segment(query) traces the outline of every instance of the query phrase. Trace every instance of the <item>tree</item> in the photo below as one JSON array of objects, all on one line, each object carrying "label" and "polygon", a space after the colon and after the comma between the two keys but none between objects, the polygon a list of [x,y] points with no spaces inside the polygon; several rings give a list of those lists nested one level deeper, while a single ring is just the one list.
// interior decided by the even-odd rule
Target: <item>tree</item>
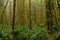
[{"label": "tree", "polygon": [[[57,0],[58,12],[59,14],[58,22],[60,22],[60,0]],[[60,23],[59,24],[60,24]]]},{"label": "tree", "polygon": [[1,17],[2,20],[1,21],[3,25],[2,28],[3,31],[4,24],[4,20],[3,22],[4,18],[4,15],[6,8],[8,4],[8,2],[7,0],[5,7],[4,5]]},{"label": "tree", "polygon": [[15,20],[15,10],[16,4],[16,0],[14,0],[13,5],[13,19],[12,26],[12,30],[14,30]]},{"label": "tree", "polygon": [[54,0],[47,0],[46,3],[46,9],[47,21],[48,30],[52,30],[53,20],[53,3],[52,5],[53,1]]},{"label": "tree", "polygon": [[57,0],[57,2],[59,10],[60,12],[60,0]]},{"label": "tree", "polygon": [[1,0],[0,3],[0,23],[2,23],[2,15],[1,17],[3,9],[4,5],[4,0]]},{"label": "tree", "polygon": [[32,24],[31,15],[31,0],[29,0],[29,25],[31,30],[31,24],[32,26],[31,22]]}]

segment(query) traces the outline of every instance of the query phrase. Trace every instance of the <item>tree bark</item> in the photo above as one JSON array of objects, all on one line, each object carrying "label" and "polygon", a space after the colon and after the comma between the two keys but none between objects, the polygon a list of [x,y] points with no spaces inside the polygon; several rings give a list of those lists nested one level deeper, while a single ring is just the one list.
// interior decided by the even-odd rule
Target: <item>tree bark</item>
[{"label": "tree bark", "polygon": [[53,21],[53,7],[52,0],[47,0],[46,5],[46,9],[47,21],[48,30],[51,30],[52,29]]},{"label": "tree bark", "polygon": [[31,24],[32,26],[31,22],[32,24],[31,17],[31,0],[29,0],[29,25],[31,30]]},{"label": "tree bark", "polygon": [[2,25],[3,23],[2,30],[3,30],[4,23],[3,19],[4,21],[4,17],[3,17],[7,6],[8,4],[8,0],[7,2],[3,9],[1,17],[2,21],[1,19]]},{"label": "tree bark", "polygon": [[12,26],[12,30],[14,30],[15,20],[15,10],[16,4],[16,0],[14,0],[13,3],[13,19]]}]

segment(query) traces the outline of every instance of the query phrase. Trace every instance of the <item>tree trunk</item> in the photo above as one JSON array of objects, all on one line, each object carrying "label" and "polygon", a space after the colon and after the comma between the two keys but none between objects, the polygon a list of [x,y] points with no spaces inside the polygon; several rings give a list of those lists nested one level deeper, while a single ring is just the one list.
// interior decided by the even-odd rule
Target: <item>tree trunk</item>
[{"label": "tree trunk", "polygon": [[16,0],[14,0],[13,3],[13,19],[12,26],[12,30],[14,30],[15,20],[15,10],[16,4]]},{"label": "tree trunk", "polygon": [[47,0],[46,3],[46,9],[47,21],[48,30],[51,30],[52,29],[53,21],[53,6],[52,1],[54,0]]},{"label": "tree trunk", "polygon": [[60,0],[57,0],[57,2],[59,10],[60,12]]},{"label": "tree trunk", "polygon": [[31,0],[29,0],[29,25],[31,30],[31,24],[32,26],[31,22],[32,24],[31,17]]}]

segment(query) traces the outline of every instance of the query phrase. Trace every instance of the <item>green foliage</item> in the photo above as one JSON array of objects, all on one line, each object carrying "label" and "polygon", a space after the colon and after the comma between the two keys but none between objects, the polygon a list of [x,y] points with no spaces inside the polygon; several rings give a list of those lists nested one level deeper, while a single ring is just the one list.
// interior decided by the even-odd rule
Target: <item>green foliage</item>
[{"label": "green foliage", "polygon": [[53,25],[52,29],[57,30],[55,31],[60,31],[60,25]]},{"label": "green foliage", "polygon": [[[10,25],[6,25],[3,30],[0,31],[0,38],[1,40],[6,40],[7,38],[9,40],[8,37],[10,37],[10,35],[14,35],[16,39],[18,38],[18,34],[21,40],[26,39],[26,40],[35,40],[36,39],[37,40],[38,38],[44,38],[46,40],[48,39],[49,36],[48,32],[46,31],[47,30],[47,26],[43,24],[40,25],[38,26],[38,25],[34,25],[32,26],[32,29],[29,28],[29,26],[15,25],[15,30],[14,31],[12,30]],[[59,30],[60,29],[60,26],[59,25],[53,25],[52,29],[57,30],[57,34],[54,37],[56,37],[57,38],[59,35],[60,34],[60,30]],[[1,29],[1,27],[0,28]],[[0,25],[1,26],[1,25]],[[2,35],[1,34],[2,34]],[[54,38],[55,39],[55,38]]]}]

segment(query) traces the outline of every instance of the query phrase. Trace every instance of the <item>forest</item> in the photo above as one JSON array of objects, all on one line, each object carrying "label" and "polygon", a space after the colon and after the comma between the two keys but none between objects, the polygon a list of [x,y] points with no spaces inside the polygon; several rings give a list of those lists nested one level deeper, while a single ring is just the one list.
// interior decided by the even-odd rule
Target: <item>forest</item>
[{"label": "forest", "polygon": [[60,40],[60,0],[0,0],[0,40]]}]

